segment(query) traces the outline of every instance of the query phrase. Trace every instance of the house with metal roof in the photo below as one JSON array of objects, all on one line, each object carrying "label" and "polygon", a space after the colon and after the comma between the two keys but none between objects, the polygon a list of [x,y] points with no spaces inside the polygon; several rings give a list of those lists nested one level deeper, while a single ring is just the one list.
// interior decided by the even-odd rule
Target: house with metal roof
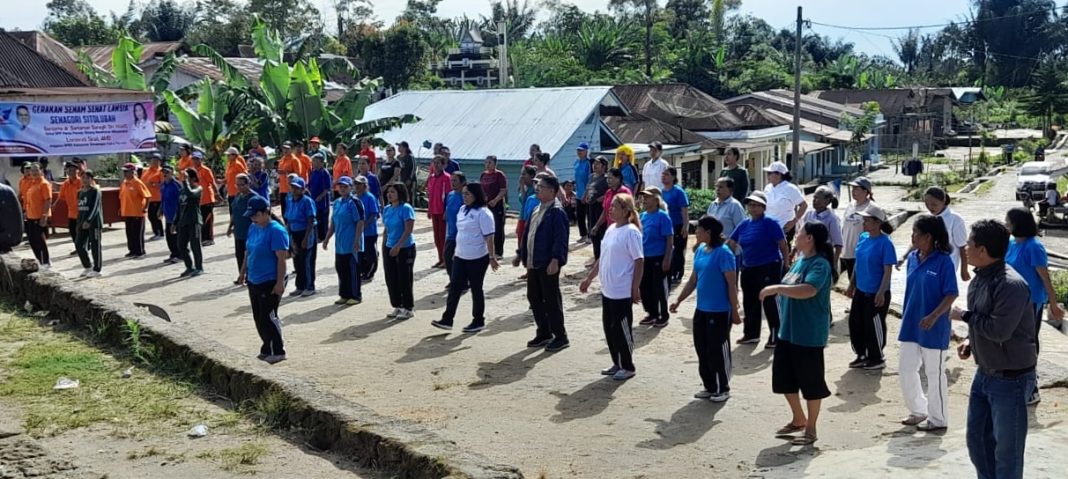
[{"label": "house with metal roof", "polygon": [[579,144],[588,143],[592,152],[610,149],[623,143],[604,122],[608,117],[625,115],[630,111],[608,86],[478,90],[406,91],[367,106],[364,121],[413,114],[418,120],[383,133],[379,137],[390,143],[407,141],[421,167],[427,165],[432,156],[430,145],[440,143],[450,148],[452,159],[457,160],[470,178],[477,178],[487,156],[494,155],[509,179],[509,204],[515,209],[515,188],[521,166],[529,157],[529,146],[536,144],[552,158],[549,166],[562,179],[572,179],[575,152]]}]

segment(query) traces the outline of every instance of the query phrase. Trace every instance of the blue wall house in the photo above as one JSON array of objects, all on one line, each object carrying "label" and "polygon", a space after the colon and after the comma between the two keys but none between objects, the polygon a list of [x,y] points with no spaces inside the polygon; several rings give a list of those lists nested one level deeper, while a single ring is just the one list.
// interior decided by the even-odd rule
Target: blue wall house
[{"label": "blue wall house", "polygon": [[515,198],[520,170],[532,144],[537,144],[552,157],[549,167],[563,180],[572,179],[576,148],[581,142],[589,143],[591,151],[608,150],[622,143],[605,125],[605,117],[626,115],[629,111],[608,86],[476,90],[406,91],[369,105],[364,116],[365,121],[407,114],[414,114],[419,120],[381,134],[380,138],[392,144],[407,140],[422,170],[426,169],[433,152],[422,144],[442,143],[450,149],[452,158],[460,162],[462,171],[472,180],[476,180],[482,171],[485,158],[490,155],[497,155],[499,168],[507,175],[509,183],[509,209],[516,210]]}]

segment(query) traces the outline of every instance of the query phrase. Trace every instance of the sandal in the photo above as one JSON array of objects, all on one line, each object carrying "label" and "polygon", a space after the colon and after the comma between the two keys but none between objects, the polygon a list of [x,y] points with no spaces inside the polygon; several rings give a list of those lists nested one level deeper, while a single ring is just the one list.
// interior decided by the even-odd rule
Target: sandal
[{"label": "sandal", "polygon": [[811,445],[817,441],[817,437],[806,433],[793,439],[790,443],[791,445],[800,446]]},{"label": "sandal", "polygon": [[907,426],[915,426],[919,424],[924,422],[928,417],[921,415],[910,415],[900,421],[901,424]]},{"label": "sandal", "polygon": [[805,429],[805,425],[796,425],[789,423],[776,431],[776,436],[789,435],[799,431],[803,431]]}]

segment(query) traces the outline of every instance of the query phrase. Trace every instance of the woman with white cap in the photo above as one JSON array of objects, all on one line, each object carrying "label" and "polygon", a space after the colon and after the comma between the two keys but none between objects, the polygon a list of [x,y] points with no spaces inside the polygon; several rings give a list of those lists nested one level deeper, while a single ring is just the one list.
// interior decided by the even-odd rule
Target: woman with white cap
[{"label": "woman with white cap", "polygon": [[848,204],[843,215],[842,228],[842,250],[839,261],[840,271],[851,279],[856,261],[855,250],[861,234],[864,232],[863,223],[863,217],[857,213],[875,204],[873,200],[872,185],[869,179],[865,177],[858,177],[847,183],[849,187],[852,201]]},{"label": "woman with white cap", "polygon": [[877,206],[870,205],[866,209],[858,212],[864,219],[864,231],[855,249],[856,262],[855,270],[846,293],[852,300],[849,316],[850,341],[857,358],[849,364],[849,368],[883,369],[885,365],[883,350],[886,340],[886,318],[890,302],[890,288],[891,276],[897,258],[894,246],[889,237],[894,228],[888,223],[885,212]]},{"label": "woman with white cap", "polygon": [[775,348],[780,321],[778,308],[773,297],[762,301],[759,297],[761,290],[768,286],[780,283],[783,274],[784,262],[789,257],[789,250],[783,230],[777,222],[765,215],[767,199],[763,191],[755,191],[746,198],[745,204],[749,217],[736,227],[728,242],[732,250],[737,251],[740,246],[742,253],[742,270],[740,282],[743,292],[744,332],[737,344],[758,344],[761,331],[761,308],[766,317],[770,332],[765,348]]},{"label": "woman with white cap", "polygon": [[324,251],[328,250],[330,239],[336,235],[335,250],[335,267],[339,282],[339,298],[334,304],[341,305],[356,305],[362,302],[361,284],[359,262],[360,252],[363,248],[365,221],[365,210],[363,202],[352,195],[353,181],[349,176],[343,176],[335,182],[340,197],[333,201],[331,218],[322,245]]},{"label": "woman with white cap", "polygon": [[834,248],[834,259],[832,262],[832,267],[836,266],[839,262],[843,247],[842,233],[839,219],[834,211],[838,206],[838,200],[833,190],[829,187],[825,185],[821,185],[814,193],[812,202],[814,207],[806,212],[800,224],[802,224],[812,221],[818,222],[824,224],[828,229],[831,243]]},{"label": "woman with white cap", "polygon": [[787,240],[787,245],[791,242],[795,231],[795,227],[804,215],[808,207],[803,194],[799,188],[791,182],[792,178],[786,164],[777,160],[764,169],[767,175],[768,182],[764,190],[767,200],[766,215],[777,222],[783,230]]}]

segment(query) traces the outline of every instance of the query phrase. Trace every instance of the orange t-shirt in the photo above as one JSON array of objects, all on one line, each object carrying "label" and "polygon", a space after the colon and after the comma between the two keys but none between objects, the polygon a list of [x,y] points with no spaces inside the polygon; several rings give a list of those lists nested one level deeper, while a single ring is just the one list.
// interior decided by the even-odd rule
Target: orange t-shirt
[{"label": "orange t-shirt", "polygon": [[248,168],[244,159],[239,154],[234,160],[229,163],[225,172],[227,195],[231,197],[236,196],[238,191],[236,180],[237,175],[243,173],[247,174]]},{"label": "orange t-shirt", "polygon": [[302,167],[295,154],[290,153],[279,160],[277,170],[278,168],[278,175],[279,191],[284,194],[289,192],[290,190],[288,179],[288,175],[292,173],[302,177]]},{"label": "orange t-shirt", "polygon": [[139,179],[135,177],[124,181],[120,184],[119,200],[120,198],[120,215],[123,217],[143,217],[145,213],[145,209],[148,199],[152,196],[146,185]]},{"label": "orange t-shirt", "polygon": [[69,177],[60,186],[59,196],[64,200],[67,208],[67,218],[71,220],[77,219],[78,215],[78,197],[79,191],[82,185],[82,181],[76,177]]},{"label": "orange t-shirt", "polygon": [[23,206],[23,210],[25,210],[26,198],[26,194],[28,189],[33,182],[33,178],[27,175],[25,175],[20,178],[19,183],[19,198],[20,202]]},{"label": "orange t-shirt", "polygon": [[301,154],[299,157],[299,162],[301,166],[301,172],[297,173],[307,182],[309,180],[310,172],[312,169],[312,162],[309,156],[305,154]]},{"label": "orange t-shirt", "polygon": [[353,177],[352,163],[350,159],[347,155],[342,154],[337,156],[333,168],[333,180],[336,181],[343,176]]},{"label": "orange t-shirt", "polygon": [[193,166],[191,156],[186,156],[184,157],[180,157],[179,162],[178,160],[176,175],[180,182],[184,180],[184,171],[189,168]]},{"label": "orange t-shirt", "polygon": [[206,166],[202,165],[196,169],[198,178],[202,191],[200,202],[200,205],[212,205],[215,203],[218,192],[218,188],[216,184],[214,175],[211,169]]},{"label": "orange t-shirt", "polygon": [[160,187],[163,181],[162,171],[162,167],[149,167],[143,171],[141,178],[142,182],[148,187],[150,194],[150,202],[160,202],[161,198]]},{"label": "orange t-shirt", "polygon": [[42,177],[37,181],[30,181],[27,186],[25,207],[27,220],[40,220],[48,209],[47,206],[50,206],[52,201],[52,184]]}]

